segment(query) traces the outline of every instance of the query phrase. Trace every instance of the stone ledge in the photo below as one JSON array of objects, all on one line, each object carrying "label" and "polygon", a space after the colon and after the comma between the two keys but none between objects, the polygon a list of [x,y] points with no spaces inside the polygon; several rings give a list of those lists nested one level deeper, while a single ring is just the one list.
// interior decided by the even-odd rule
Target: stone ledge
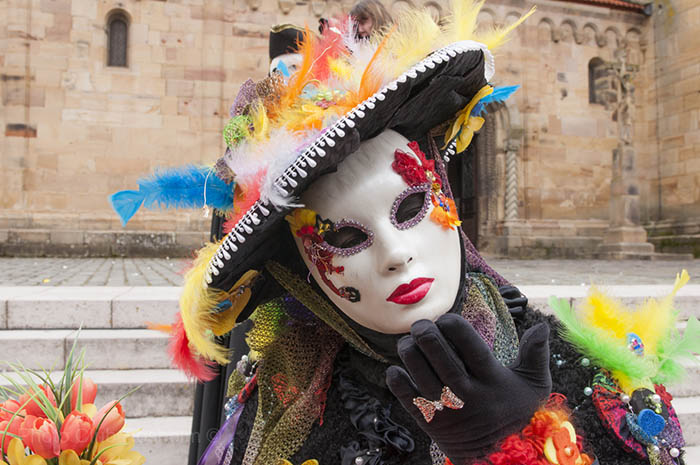
[{"label": "stone ledge", "polygon": [[208,239],[208,233],[193,231],[97,231],[33,229],[0,229],[0,256],[23,257],[155,257],[191,257],[193,251],[205,244]]}]

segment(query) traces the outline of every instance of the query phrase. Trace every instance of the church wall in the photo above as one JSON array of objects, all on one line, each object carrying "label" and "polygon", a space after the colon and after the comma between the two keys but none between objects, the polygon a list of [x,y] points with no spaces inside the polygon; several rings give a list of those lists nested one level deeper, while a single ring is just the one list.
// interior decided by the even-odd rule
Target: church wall
[{"label": "church wall", "polygon": [[649,99],[649,105],[656,104],[656,111],[647,115],[649,125],[657,132],[657,148],[654,161],[649,164],[657,170],[648,170],[650,195],[647,229],[650,233],[650,240],[656,245],[657,250],[691,252],[700,257],[700,52],[700,36],[696,33],[700,27],[700,4],[693,0],[675,0],[664,3],[655,10],[653,31],[656,59],[653,65],[655,84]]},{"label": "church wall", "polygon": [[[353,2],[262,0],[9,0],[0,19],[1,128],[0,135],[0,253],[24,253],[32,243],[30,253],[147,253],[151,249],[184,251],[200,245],[209,227],[201,212],[139,211],[124,230],[106,200],[111,192],[136,187],[136,179],[160,167],[178,166],[187,162],[213,162],[225,148],[220,133],[228,118],[228,108],[245,78],[262,78],[267,72],[267,34],[272,23],[309,23],[315,28],[318,17],[347,11]],[[513,38],[497,52],[497,86],[518,83],[522,86],[509,103],[509,129],[499,128],[495,148],[496,205],[483,229],[484,233],[516,237],[511,242],[520,248],[567,248],[566,244],[595,244],[607,223],[612,150],[616,145],[616,125],[604,106],[588,103],[588,63],[591,58],[612,59],[612,52],[621,39],[629,39],[642,68],[636,83],[638,123],[635,128],[643,221],[656,221],[659,160],[656,146],[663,146],[663,160],[677,159],[683,170],[698,172],[697,108],[690,82],[700,66],[690,55],[666,54],[667,64],[685,77],[672,86],[685,109],[659,120],[675,130],[657,145],[655,76],[661,63],[653,58],[657,50],[685,46],[681,37],[659,42],[648,18],[642,14],[550,0],[538,1],[538,12],[514,33]],[[128,68],[106,67],[107,17],[114,9],[121,9],[130,20]],[[676,186],[687,186],[691,178],[669,163],[661,178],[664,219],[673,218],[699,197],[682,198]],[[504,227],[504,160],[506,140],[517,141],[517,219]],[[534,4],[523,0],[490,0],[480,18],[487,24],[511,22]],[[425,3],[437,17],[447,12],[447,1]],[[389,3],[393,13],[401,9],[404,1]],[[691,0],[679,0],[696,17]],[[493,251],[504,250],[496,240]]]}]

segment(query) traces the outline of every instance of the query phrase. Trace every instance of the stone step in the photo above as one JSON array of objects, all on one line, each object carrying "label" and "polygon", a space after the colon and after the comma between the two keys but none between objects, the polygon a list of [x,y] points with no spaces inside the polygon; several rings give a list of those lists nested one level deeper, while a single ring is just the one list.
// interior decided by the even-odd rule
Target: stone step
[{"label": "stone step", "polygon": [[[75,353],[79,354],[81,349],[86,348],[86,363],[91,369],[98,370],[148,369],[166,369],[171,367],[167,351],[168,335],[157,331],[141,329],[88,329],[80,331]],[[26,368],[39,369],[56,369],[64,366],[78,332],[74,330],[2,330],[0,334],[0,345],[3,359],[10,362],[21,361]]]},{"label": "stone step", "polygon": [[161,323],[173,321],[173,315],[178,311],[179,287],[51,287],[24,286],[26,287],[0,287],[0,328],[11,329],[75,329],[79,327],[86,328],[145,328],[149,322]]},{"label": "stone step", "polygon": [[[700,446],[700,396],[695,396],[691,397],[674,397],[673,404],[680,421],[686,443],[689,446]],[[700,463],[700,462],[686,462],[689,463]]]},{"label": "stone step", "polygon": [[[519,287],[522,293],[527,296],[530,305],[546,313],[551,313],[548,303],[549,297],[567,298],[575,305],[586,297],[590,286],[584,284],[580,285],[524,285]],[[610,295],[618,298],[627,305],[640,305],[647,297],[663,297],[672,291],[673,285],[613,285],[611,286],[601,286]],[[692,315],[700,320],[700,285],[694,284],[688,284],[679,291],[674,300],[674,306],[680,313],[680,320],[686,320]]]},{"label": "stone step", "polygon": [[[121,402],[127,415],[134,418],[149,417],[166,417],[190,415],[193,411],[194,391],[195,384],[188,381],[184,374],[179,371],[170,369],[146,369],[144,370],[94,370],[86,371],[85,376],[91,378],[98,386],[98,394],[95,403],[98,409],[108,402],[119,398],[138,386],[140,388]],[[11,386],[10,381],[0,377],[0,385]],[[57,372],[53,374],[56,379],[60,378],[61,373]],[[5,375],[15,377],[15,373],[4,373]]]},{"label": "stone step", "polygon": [[158,465],[162,464],[173,465],[186,465],[188,461],[188,456],[192,423],[192,416],[178,416],[176,417],[150,417],[134,419],[128,418],[123,431],[133,432],[135,443],[134,449],[145,457],[147,464]]},{"label": "stone step", "polygon": [[700,446],[691,446],[685,448],[685,453],[684,460],[687,465],[691,465],[700,464]]},{"label": "stone step", "polygon": [[[170,323],[178,309],[179,287],[26,287],[0,287],[0,329],[74,329],[79,327],[97,329],[145,328],[148,322],[161,323]],[[544,310],[548,310],[547,301],[551,295],[570,299],[575,302],[586,296],[588,285],[524,285],[519,288],[529,299],[531,305]],[[616,285],[604,287],[613,295],[628,303],[639,303],[647,296],[662,296],[671,291],[672,285]],[[690,284],[681,289],[675,299],[676,307],[681,313],[681,319],[687,319],[690,314],[700,318],[700,285]]]}]

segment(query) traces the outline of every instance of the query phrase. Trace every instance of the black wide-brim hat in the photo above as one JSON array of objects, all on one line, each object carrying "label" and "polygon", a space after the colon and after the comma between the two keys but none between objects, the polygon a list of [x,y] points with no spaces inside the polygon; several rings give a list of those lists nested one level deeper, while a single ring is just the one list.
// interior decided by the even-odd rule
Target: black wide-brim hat
[{"label": "black wide-brim hat", "polygon": [[[323,175],[335,171],[339,163],[358,149],[361,142],[372,138],[390,128],[410,140],[425,140],[430,130],[450,120],[471,101],[493,73],[493,57],[484,45],[469,40],[451,44],[432,53],[326,128],[318,138],[308,145],[273,183],[281,195],[294,199],[299,198],[311,184]],[[210,288],[228,292],[246,271],[261,267],[265,260],[273,256],[280,241],[277,235],[281,227],[287,227],[284,218],[291,208],[276,206],[259,199],[245,213],[223,240],[208,266],[206,279]]]},{"label": "black wide-brim hat", "polygon": [[304,33],[303,29],[297,26],[290,24],[280,24],[272,27],[269,34],[269,59],[272,60],[277,57],[286,54],[293,53],[297,53],[298,49],[298,44],[302,42]]}]

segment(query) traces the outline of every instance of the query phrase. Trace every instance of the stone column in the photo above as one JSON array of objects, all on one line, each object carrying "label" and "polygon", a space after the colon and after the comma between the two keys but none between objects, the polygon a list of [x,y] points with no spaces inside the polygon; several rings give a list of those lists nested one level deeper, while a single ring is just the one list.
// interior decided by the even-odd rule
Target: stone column
[{"label": "stone column", "polygon": [[506,143],[505,164],[505,217],[505,221],[511,221],[518,219],[518,189],[517,166],[517,160],[518,144],[511,140]]},{"label": "stone column", "polygon": [[640,225],[639,202],[639,191],[633,142],[634,103],[633,99],[634,87],[631,81],[638,68],[627,64],[627,52],[624,46],[615,52],[617,61],[608,65],[615,79],[616,102],[607,106],[614,108],[613,119],[617,121],[619,142],[617,148],[613,150],[609,227],[603,239],[603,243],[598,246],[598,254],[605,258],[651,258],[654,252],[654,245],[647,242],[647,231]]}]

